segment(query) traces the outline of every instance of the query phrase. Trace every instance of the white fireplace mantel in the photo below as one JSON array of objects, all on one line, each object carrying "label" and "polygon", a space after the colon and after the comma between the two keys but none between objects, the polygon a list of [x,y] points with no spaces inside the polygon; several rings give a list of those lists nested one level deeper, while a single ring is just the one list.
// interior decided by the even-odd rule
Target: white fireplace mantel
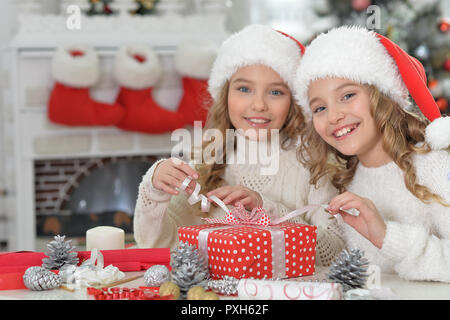
[{"label": "white fireplace mantel", "polygon": [[120,46],[132,43],[147,43],[156,51],[160,58],[164,71],[160,82],[155,88],[154,97],[164,108],[175,109],[182,94],[181,80],[173,68],[172,57],[178,44],[184,41],[206,41],[219,43],[228,35],[223,26],[226,17],[219,15],[189,16],[185,17],[173,15],[169,16],[141,18],[123,17],[97,17],[92,19],[84,18],[81,30],[73,31],[66,29],[64,16],[40,15],[27,14],[20,17],[20,27],[17,35],[7,49],[10,57],[11,96],[13,111],[13,134],[15,177],[15,188],[12,192],[15,198],[15,211],[8,241],[9,250],[35,250],[36,231],[34,201],[34,160],[53,159],[137,155],[161,155],[170,154],[174,142],[170,142],[170,134],[153,135],[122,131],[113,127],[68,127],[51,123],[47,118],[46,108],[53,81],[50,71],[52,54],[57,46],[67,44],[88,44],[93,46],[99,54],[102,73],[101,82],[91,90],[92,96],[100,101],[113,102],[119,90],[112,73],[113,57]]}]

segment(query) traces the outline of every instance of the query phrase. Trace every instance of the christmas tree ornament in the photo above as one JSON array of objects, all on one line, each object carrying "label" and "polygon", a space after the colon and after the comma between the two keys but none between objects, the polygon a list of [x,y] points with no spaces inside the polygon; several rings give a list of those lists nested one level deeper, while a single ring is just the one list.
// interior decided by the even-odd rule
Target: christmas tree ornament
[{"label": "christmas tree ornament", "polygon": [[160,0],[134,0],[134,2],[136,2],[138,6],[138,8],[130,11],[131,15],[145,15],[154,14],[156,9],[156,6],[159,1]]},{"label": "christmas tree ornament", "polygon": [[52,75],[55,81],[48,104],[48,108],[47,112],[49,120],[54,123],[70,126],[107,126],[116,124],[123,118],[125,111],[123,107],[116,103],[109,104],[96,101],[91,97],[90,90],[99,80],[100,76],[99,58],[95,50],[89,46],[78,45],[76,46],[62,46],[57,49],[52,59]]},{"label": "christmas tree ornament", "polygon": [[86,13],[88,16],[99,15],[110,15],[116,13],[110,8],[110,4],[114,1],[112,0],[88,0],[90,6]]},{"label": "christmas tree ornament", "polygon": [[45,268],[38,266],[34,266],[27,269],[23,275],[23,279],[25,286],[31,290],[35,291],[39,291],[51,289],[61,286],[62,282],[61,277],[57,274],[56,274]]},{"label": "christmas tree ornament", "polygon": [[43,262],[42,267],[51,270],[57,270],[66,264],[71,265],[77,265],[79,261],[77,254],[78,253],[73,251],[77,248],[71,245],[72,240],[65,241],[65,236],[61,236],[57,235],[47,246],[48,252],[46,252],[48,258],[43,258],[42,260]]},{"label": "christmas tree ornament", "polygon": [[450,57],[447,57],[444,62],[443,65],[443,69],[446,71],[450,71]]},{"label": "christmas tree ornament", "polygon": [[147,270],[144,274],[144,282],[146,286],[151,287],[159,287],[161,284],[170,280],[170,272],[168,268],[164,265],[155,265],[151,267],[147,269]]},{"label": "christmas tree ornament", "polygon": [[238,286],[240,280],[236,278],[229,276],[224,276],[222,279],[218,280],[209,280],[207,284],[207,287],[215,292],[216,292],[223,295],[236,295]]},{"label": "christmas tree ornament", "polygon": [[442,112],[445,112],[447,110],[448,106],[448,100],[446,98],[442,97],[436,100],[436,102],[439,108]]},{"label": "christmas tree ornament", "polygon": [[197,285],[200,286],[205,286],[207,282],[208,272],[201,267],[194,263],[188,262],[180,266],[176,269],[172,271],[172,278],[175,283],[179,286],[182,296],[185,297],[185,296],[190,287]]},{"label": "christmas tree ornament", "polygon": [[430,51],[428,47],[424,44],[420,44],[415,50],[414,53],[417,58],[423,61],[429,59],[430,55]]},{"label": "christmas tree ornament", "polygon": [[371,0],[352,0],[351,4],[353,9],[357,11],[361,11],[366,10],[369,5],[371,5]]},{"label": "christmas tree ornament", "polygon": [[367,270],[369,265],[368,260],[364,258],[364,252],[357,248],[354,248],[349,251],[345,249],[341,252],[331,266],[326,276],[332,282],[340,283],[343,287],[344,292],[351,289],[363,288],[366,283],[368,275]]},{"label": "christmas tree ornament", "polygon": [[444,18],[438,22],[438,28],[440,32],[445,33],[449,31],[450,29],[450,21]]},{"label": "christmas tree ornament", "polygon": [[435,99],[436,98],[441,97],[443,93],[443,89],[442,86],[438,80],[434,79],[433,79],[428,82],[428,88]]},{"label": "christmas tree ornament", "polygon": [[168,281],[162,284],[159,289],[159,294],[162,298],[163,297],[171,295],[173,296],[173,300],[178,300],[180,297],[180,287],[176,284],[174,282]]},{"label": "christmas tree ornament", "polygon": [[187,293],[187,300],[202,300],[204,293],[205,295],[205,290],[203,287],[199,286],[194,286],[190,288]]},{"label": "christmas tree ornament", "polygon": [[214,292],[210,291],[206,292],[205,292],[202,297],[202,300],[220,300],[219,296]]},{"label": "christmas tree ornament", "polygon": [[196,246],[195,245],[191,245],[187,242],[180,241],[177,247],[171,254],[171,260],[170,264],[172,268],[172,272],[177,269],[183,265],[187,265],[189,263],[196,266],[197,269],[204,273],[208,274],[208,270],[207,261],[204,257],[201,256]]}]

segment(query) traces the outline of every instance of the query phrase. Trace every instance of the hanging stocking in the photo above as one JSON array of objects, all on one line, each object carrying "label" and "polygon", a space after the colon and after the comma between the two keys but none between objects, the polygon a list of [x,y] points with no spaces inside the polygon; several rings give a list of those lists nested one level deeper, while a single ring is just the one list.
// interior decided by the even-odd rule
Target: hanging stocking
[{"label": "hanging stocking", "polygon": [[55,82],[49,101],[48,108],[48,118],[55,123],[71,126],[105,126],[114,125],[120,121],[125,113],[123,107],[117,104],[111,104],[98,102],[92,99],[89,92],[89,88],[95,84],[99,78],[99,60],[97,55],[92,47],[84,46],[79,46],[75,47],[62,47],[57,50],[52,61],[52,72]]},{"label": "hanging stocking", "polygon": [[115,73],[116,79],[121,87],[117,102],[124,106],[126,110],[125,116],[116,126],[124,130],[135,131],[147,133],[160,133],[169,132],[184,126],[184,121],[179,113],[166,109],[158,105],[155,101],[152,95],[153,87],[159,79],[161,72],[161,68],[158,58],[151,48],[143,45],[138,45],[121,48],[116,56],[115,65]]},{"label": "hanging stocking", "polygon": [[183,88],[183,96],[179,104],[178,111],[183,117],[187,124],[193,125],[194,121],[201,121],[204,126],[208,110],[212,103],[212,99],[207,89],[208,85],[208,80],[211,68],[217,54],[217,46],[209,44],[184,43],[178,46],[175,56],[175,68],[182,78]]}]

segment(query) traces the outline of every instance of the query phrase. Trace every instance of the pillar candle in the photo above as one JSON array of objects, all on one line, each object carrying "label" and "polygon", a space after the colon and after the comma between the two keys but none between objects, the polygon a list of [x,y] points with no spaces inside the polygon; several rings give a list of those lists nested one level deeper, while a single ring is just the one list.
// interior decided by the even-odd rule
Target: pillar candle
[{"label": "pillar candle", "polygon": [[97,248],[99,250],[107,250],[124,249],[124,232],[121,228],[106,226],[99,226],[94,228],[87,230],[86,235],[86,250],[91,251],[93,248]]}]

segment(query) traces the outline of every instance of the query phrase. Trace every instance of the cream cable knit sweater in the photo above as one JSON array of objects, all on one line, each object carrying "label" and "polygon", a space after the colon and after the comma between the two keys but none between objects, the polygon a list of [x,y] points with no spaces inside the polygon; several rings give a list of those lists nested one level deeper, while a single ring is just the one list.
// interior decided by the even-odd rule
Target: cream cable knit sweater
[{"label": "cream cable knit sweater", "polygon": [[[348,191],[372,200],[385,221],[387,226],[386,235],[381,249],[378,249],[353,229],[341,221],[348,247],[359,247],[365,251],[365,255],[372,264],[380,265],[382,272],[392,273],[397,272],[400,277],[412,280],[430,280],[450,282],[450,208],[436,203],[425,204],[408,191],[404,183],[402,171],[394,162],[375,168],[366,168],[360,162]],[[433,192],[440,195],[446,202],[450,204],[450,154],[446,151],[436,151],[427,154],[414,156],[413,161],[419,183],[426,186]]]},{"label": "cream cable knit sweater", "polygon": [[[242,185],[260,193],[263,199],[263,206],[267,211],[271,211],[281,216],[309,204],[325,204],[338,193],[327,180],[322,180],[317,189],[309,185],[309,172],[297,161],[295,148],[288,151],[280,150],[279,170],[277,174],[271,175],[260,175],[260,164],[231,164],[226,167],[223,178],[228,185]],[[174,248],[178,243],[177,229],[181,226],[203,224],[204,222],[200,217],[194,214],[195,208],[187,203],[188,196],[184,193],[174,196],[165,193],[152,186],[152,175],[159,161],[148,170],[139,187],[139,192],[134,217],[134,237],[139,247],[167,247]],[[293,221],[318,226],[316,254],[317,265],[330,265],[336,255],[345,247],[340,226],[322,208],[298,217]],[[209,217],[224,218],[225,212],[221,209],[212,205],[209,213]]]}]

